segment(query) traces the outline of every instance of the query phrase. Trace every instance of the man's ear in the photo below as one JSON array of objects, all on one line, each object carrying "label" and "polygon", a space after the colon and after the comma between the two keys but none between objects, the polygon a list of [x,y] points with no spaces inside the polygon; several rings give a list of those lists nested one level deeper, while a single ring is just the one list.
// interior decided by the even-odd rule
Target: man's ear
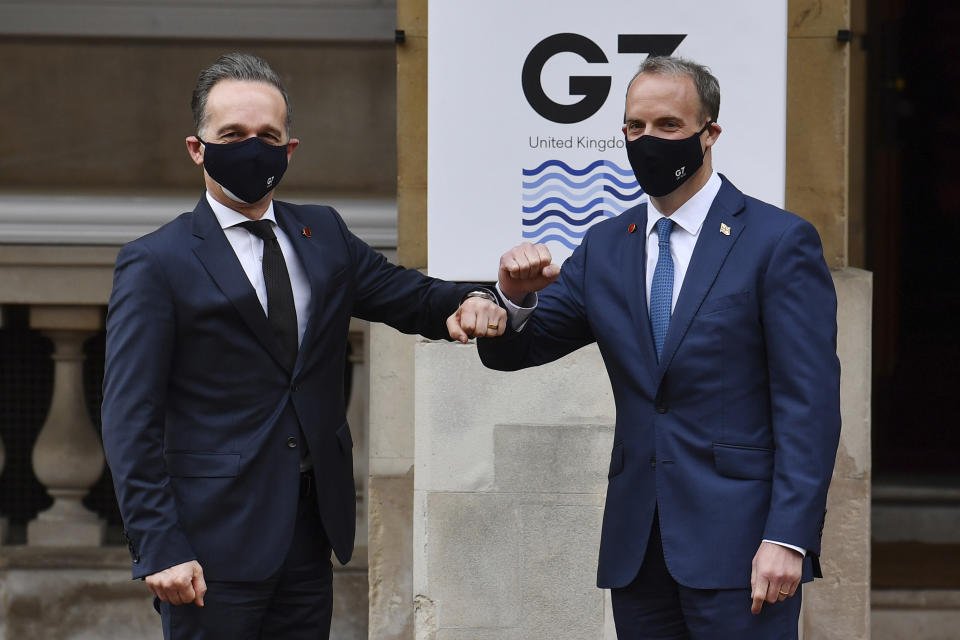
[{"label": "man's ear", "polygon": [[287,158],[288,162],[289,162],[294,150],[300,144],[300,140],[297,138],[290,138],[287,144]]},{"label": "man's ear", "polygon": [[203,166],[204,149],[203,145],[197,137],[193,135],[186,137],[185,141],[188,153],[193,161],[198,166]]},{"label": "man's ear", "polygon": [[705,147],[705,150],[710,148],[717,140],[722,132],[721,126],[715,122],[712,122],[707,130],[708,136],[704,143]]}]

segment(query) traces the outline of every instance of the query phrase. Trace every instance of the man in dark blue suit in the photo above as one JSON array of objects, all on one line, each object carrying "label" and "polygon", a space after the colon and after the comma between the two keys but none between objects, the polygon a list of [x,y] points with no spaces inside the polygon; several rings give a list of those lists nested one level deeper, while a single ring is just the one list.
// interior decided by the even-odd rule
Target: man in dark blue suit
[{"label": "man in dark blue suit", "polygon": [[271,197],[299,140],[289,138],[288,93],[265,61],[249,54],[229,54],[201,73],[192,100],[197,135],[186,137],[187,152],[204,173],[206,191],[194,210],[124,247],[118,256],[107,322],[106,363],[102,411],[104,444],[125,526],[135,578],[145,578],[161,614],[165,639],[268,639],[327,638],[332,606],[331,548],[342,564],[350,560],[354,544],[355,508],[351,433],[345,417],[343,376],[350,316],[385,322],[403,332],[466,341],[469,335],[497,336],[507,324],[492,295],[473,286],[442,282],[391,264],[349,232],[340,216],[328,206],[294,206]]},{"label": "man in dark blue suit", "polygon": [[719,137],[719,84],[707,68],[681,58],[647,58],[627,89],[624,130],[629,161],[650,201],[594,226],[560,271],[543,245],[523,244],[501,257],[498,286],[508,308],[510,327],[503,338],[479,340],[480,357],[487,366],[508,371],[549,362],[594,341],[598,343],[616,397],[617,415],[599,557],[598,586],[610,588],[618,639],[661,638],[773,639],[797,637],[801,583],[820,575],[819,559],[825,504],[839,437],[839,364],[836,354],[836,295],[816,229],[801,218],[745,195],[712,169],[711,149]]}]

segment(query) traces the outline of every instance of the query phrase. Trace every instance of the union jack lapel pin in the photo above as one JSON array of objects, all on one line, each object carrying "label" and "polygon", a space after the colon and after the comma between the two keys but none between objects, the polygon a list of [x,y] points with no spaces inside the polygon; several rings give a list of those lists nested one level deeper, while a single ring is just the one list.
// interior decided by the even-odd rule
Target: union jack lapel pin
[{"label": "union jack lapel pin", "polygon": [[302,236],[306,238],[310,238],[312,235],[309,227],[303,227],[301,231]]},{"label": "union jack lapel pin", "polygon": [[720,229],[721,234],[728,236],[731,234],[731,228],[726,224],[721,222]]}]

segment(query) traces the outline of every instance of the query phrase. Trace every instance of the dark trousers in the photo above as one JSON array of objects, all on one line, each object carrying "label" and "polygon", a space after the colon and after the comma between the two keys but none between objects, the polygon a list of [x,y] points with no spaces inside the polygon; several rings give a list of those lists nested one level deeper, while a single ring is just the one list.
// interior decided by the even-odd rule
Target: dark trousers
[{"label": "dark trousers", "polygon": [[308,481],[302,482],[295,533],[287,556],[279,572],[268,580],[256,582],[229,582],[207,581],[207,590],[202,608],[189,604],[174,606],[167,603],[159,603],[165,640],[328,640],[332,610],[332,565],[330,559],[331,548],[324,532],[317,506],[311,473]]},{"label": "dark trousers", "polygon": [[796,640],[798,636],[798,625],[801,600],[801,589],[791,598],[772,604],[765,602],[759,615],[751,614],[751,593],[749,589],[733,589],[715,590],[693,589],[678,584],[670,574],[665,563],[658,518],[655,517],[646,554],[637,576],[631,584],[626,587],[611,590],[611,599],[618,640],[668,639],[673,640]]}]

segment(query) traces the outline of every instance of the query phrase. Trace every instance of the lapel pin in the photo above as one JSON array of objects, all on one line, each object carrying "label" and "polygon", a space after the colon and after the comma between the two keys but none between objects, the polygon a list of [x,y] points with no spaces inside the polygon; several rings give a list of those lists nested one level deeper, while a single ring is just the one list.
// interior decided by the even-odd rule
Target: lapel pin
[{"label": "lapel pin", "polygon": [[635,223],[631,223],[628,227],[628,233],[634,233],[636,229],[636,225]]},{"label": "lapel pin", "polygon": [[302,236],[306,238],[310,238],[312,234],[309,228],[310,227],[303,227],[301,231]]},{"label": "lapel pin", "polygon": [[721,223],[720,228],[720,232],[724,235],[729,236],[731,233],[731,229],[727,224],[723,223]]}]

